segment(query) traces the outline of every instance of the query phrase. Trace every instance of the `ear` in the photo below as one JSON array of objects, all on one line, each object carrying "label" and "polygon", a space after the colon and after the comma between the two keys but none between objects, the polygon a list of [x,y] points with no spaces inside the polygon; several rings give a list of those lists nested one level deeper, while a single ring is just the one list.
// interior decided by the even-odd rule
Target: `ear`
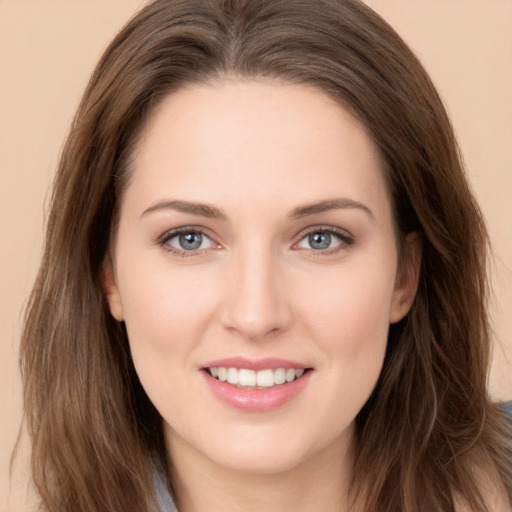
[{"label": "ear", "polygon": [[421,235],[417,232],[412,232],[405,237],[405,241],[397,272],[390,311],[389,323],[396,323],[406,316],[410,309],[414,300],[417,291],[421,265],[423,241]]},{"label": "ear", "polygon": [[109,305],[110,312],[115,319],[120,322],[124,320],[124,317],[121,299],[116,280],[115,273],[111,257],[108,254],[103,261],[101,268],[101,282],[104,293]]}]

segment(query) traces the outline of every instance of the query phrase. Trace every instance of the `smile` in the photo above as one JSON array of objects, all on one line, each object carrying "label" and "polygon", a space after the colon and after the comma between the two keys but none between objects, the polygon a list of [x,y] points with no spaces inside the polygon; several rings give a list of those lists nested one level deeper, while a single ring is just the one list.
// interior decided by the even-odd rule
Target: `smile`
[{"label": "smile", "polygon": [[239,387],[245,387],[257,389],[269,388],[291,382],[301,377],[305,371],[303,368],[296,369],[290,368],[264,369],[257,371],[251,369],[228,367],[211,367],[207,369],[211,376],[222,382],[226,382]]},{"label": "smile", "polygon": [[301,363],[283,359],[269,358],[253,360],[242,357],[233,357],[210,362],[202,367],[202,373],[206,385],[220,402],[230,407],[244,412],[259,413],[268,412],[279,408],[290,402],[297,400],[315,373],[314,369]]}]

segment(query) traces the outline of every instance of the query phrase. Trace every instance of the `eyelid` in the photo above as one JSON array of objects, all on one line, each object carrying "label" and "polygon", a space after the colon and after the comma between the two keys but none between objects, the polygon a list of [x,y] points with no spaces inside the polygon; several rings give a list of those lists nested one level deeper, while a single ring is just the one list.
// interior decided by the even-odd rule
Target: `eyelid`
[{"label": "eyelid", "polygon": [[[348,231],[331,225],[314,225],[306,228],[300,231],[295,237],[296,241],[292,244],[292,249],[307,251],[319,256],[334,253],[353,244],[356,238]],[[222,245],[214,234],[208,229],[204,227],[195,225],[187,225],[167,230],[156,238],[155,243],[171,253],[183,256],[193,256],[203,254],[211,249],[200,249],[188,251],[178,249],[167,244],[170,239],[183,233],[195,232],[207,237],[213,244],[218,245],[213,249],[217,249]],[[298,244],[306,237],[316,232],[323,232],[333,234],[341,243],[332,249],[319,250],[311,249],[298,248]]]},{"label": "eyelid", "polygon": [[214,247],[213,249],[217,249],[221,245],[216,236],[212,234],[212,232],[206,228],[194,225],[187,225],[174,228],[168,230],[156,238],[155,243],[160,246],[169,253],[176,254],[185,257],[203,254],[212,248],[204,249],[199,249],[187,251],[185,250],[181,250],[168,244],[167,242],[174,237],[184,233],[198,233],[207,238],[218,247]]},{"label": "eyelid", "polygon": [[[331,225],[316,225],[304,229],[296,235],[296,242],[292,245],[292,249],[303,250],[316,254],[314,255],[326,255],[334,253],[342,249],[352,245],[355,241],[355,237],[348,231]],[[334,235],[340,242],[339,245],[330,249],[320,250],[299,248],[298,245],[303,239],[312,234],[320,232],[327,233]]]}]

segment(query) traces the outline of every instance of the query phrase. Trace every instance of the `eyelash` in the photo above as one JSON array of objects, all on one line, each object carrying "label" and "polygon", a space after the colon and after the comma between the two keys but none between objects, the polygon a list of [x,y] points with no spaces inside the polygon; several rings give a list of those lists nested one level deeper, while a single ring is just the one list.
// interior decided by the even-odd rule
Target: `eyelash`
[{"label": "eyelash", "polygon": [[203,228],[192,226],[186,226],[166,232],[161,236],[157,240],[158,245],[168,252],[183,257],[197,256],[203,254],[210,249],[182,250],[172,247],[169,243],[170,240],[182,234],[198,234],[210,240],[214,245],[220,245],[210,233]]},{"label": "eyelash", "polygon": [[337,253],[349,247],[354,244],[355,238],[347,231],[331,226],[321,225],[306,229],[298,235],[298,242],[294,243],[293,247],[297,247],[300,243],[308,237],[314,234],[327,234],[332,236],[340,243],[333,248],[321,249],[323,250],[309,248],[304,250],[314,257],[326,257]]},{"label": "eyelash", "polygon": [[[318,257],[331,255],[336,253],[344,248],[351,246],[355,241],[354,237],[346,231],[332,226],[315,226],[301,232],[298,236],[298,241],[293,244],[292,248],[296,248],[301,242],[309,236],[320,233],[330,235],[339,241],[339,245],[329,249],[304,249],[314,256]],[[211,249],[183,250],[177,249],[169,245],[170,240],[182,234],[198,234],[210,240],[213,244],[220,245],[210,233],[203,228],[192,226],[186,226],[166,232],[157,239],[157,244],[168,252],[184,257],[198,256]]]}]

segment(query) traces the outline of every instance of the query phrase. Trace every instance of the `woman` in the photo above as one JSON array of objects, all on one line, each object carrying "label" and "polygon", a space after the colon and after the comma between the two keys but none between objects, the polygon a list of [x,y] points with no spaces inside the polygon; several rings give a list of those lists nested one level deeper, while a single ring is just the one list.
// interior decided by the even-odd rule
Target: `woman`
[{"label": "woman", "polygon": [[43,264],[30,301],[21,351],[27,420],[33,443],[32,472],[45,509],[58,511],[153,510],[176,506],[178,510],[312,510],[395,511],[509,510],[512,484],[510,426],[499,407],[489,401],[485,387],[490,337],[485,307],[487,237],[483,220],[467,184],[446,112],[425,71],[393,30],[367,7],[354,0],[290,1],[186,0],[152,2],[127,24],[105,52],[84,95],[62,156],[54,189]]}]

